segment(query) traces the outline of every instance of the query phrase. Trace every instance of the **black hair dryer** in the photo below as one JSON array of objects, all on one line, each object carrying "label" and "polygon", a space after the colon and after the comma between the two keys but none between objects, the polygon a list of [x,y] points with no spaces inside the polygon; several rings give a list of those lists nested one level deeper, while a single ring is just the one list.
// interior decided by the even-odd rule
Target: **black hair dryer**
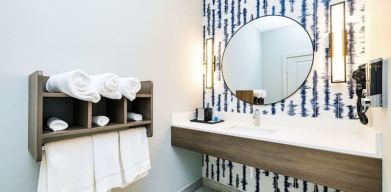
[{"label": "black hair dryer", "polygon": [[387,80],[385,72],[386,70],[382,58],[373,60],[367,65],[365,64],[360,66],[357,70],[353,72],[352,78],[356,83],[357,107],[357,114],[358,118],[362,124],[368,124],[368,119],[366,114],[365,114],[369,107],[386,107],[386,88]]},{"label": "black hair dryer", "polygon": [[352,77],[353,79],[356,83],[356,94],[358,98],[356,103],[357,111],[358,118],[362,124],[368,124],[368,119],[366,114],[365,114],[368,108],[367,104],[365,103],[366,101],[366,82],[367,84],[366,77],[366,65],[361,65],[355,72],[354,70]]}]

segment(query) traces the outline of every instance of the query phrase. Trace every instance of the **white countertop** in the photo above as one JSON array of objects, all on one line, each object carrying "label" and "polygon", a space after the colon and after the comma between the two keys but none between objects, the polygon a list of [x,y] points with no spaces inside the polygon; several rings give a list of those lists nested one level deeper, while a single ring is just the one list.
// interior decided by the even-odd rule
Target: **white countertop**
[{"label": "white countertop", "polygon": [[[219,115],[226,122],[215,124],[209,124],[190,122],[190,119],[194,119],[195,114],[192,111],[187,113],[176,113],[172,115],[172,126],[183,128],[240,137],[271,142],[316,149],[354,155],[377,158],[382,158],[381,148],[382,144],[382,137],[381,133],[361,125],[359,121],[326,119],[316,118],[293,118],[270,116],[261,116],[261,127],[254,127],[254,121],[250,115],[227,113],[220,113]],[[234,127],[241,127],[237,129],[231,129]]]}]

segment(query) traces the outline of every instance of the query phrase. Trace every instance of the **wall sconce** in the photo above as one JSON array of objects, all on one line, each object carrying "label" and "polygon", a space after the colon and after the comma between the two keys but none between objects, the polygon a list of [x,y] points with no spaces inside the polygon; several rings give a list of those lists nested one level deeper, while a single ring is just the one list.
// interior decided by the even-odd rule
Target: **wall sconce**
[{"label": "wall sconce", "polygon": [[331,83],[341,83],[346,82],[346,69],[347,37],[347,33],[345,27],[345,2],[341,2],[330,6],[331,25],[331,31],[329,35],[330,44],[331,70]]},{"label": "wall sconce", "polygon": [[207,89],[211,89],[213,88],[214,80],[214,39],[212,38],[206,40],[206,70],[205,75],[206,73],[206,80],[205,78],[206,83],[206,87]]}]

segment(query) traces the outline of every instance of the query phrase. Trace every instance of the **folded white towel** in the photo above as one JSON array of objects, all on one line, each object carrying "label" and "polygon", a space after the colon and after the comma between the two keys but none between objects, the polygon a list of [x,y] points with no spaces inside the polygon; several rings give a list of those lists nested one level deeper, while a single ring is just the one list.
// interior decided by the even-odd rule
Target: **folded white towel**
[{"label": "folded white towel", "polygon": [[100,96],[98,92],[91,85],[91,80],[87,74],[83,71],[79,70],[75,70],[73,71],[67,72],[55,75],[50,76],[46,84],[46,90],[49,92],[61,92],[66,94],[70,96],[81,100],[90,101],[96,103],[100,100]]},{"label": "folded white towel", "polygon": [[120,83],[120,88],[122,95],[126,97],[130,100],[133,101],[136,97],[137,92],[139,92],[141,88],[141,83],[137,78],[129,77],[127,78],[121,78]]},{"label": "folded white towel", "polygon": [[47,120],[47,124],[48,128],[54,131],[59,131],[64,130],[68,128],[68,123],[56,117],[52,117]]},{"label": "folded white towel", "polygon": [[106,126],[110,121],[110,119],[106,116],[93,116],[92,119],[92,121],[94,124],[102,127],[102,126]]},{"label": "folded white towel", "polygon": [[90,76],[92,83],[93,87],[103,96],[107,98],[114,99],[120,99],[122,98],[122,94],[119,88],[120,88],[120,79],[116,74],[110,73],[103,73],[105,74],[93,75],[95,76]]},{"label": "folded white towel", "polygon": [[94,173],[93,148],[92,139],[90,136],[84,137],[53,142],[45,144],[45,149],[41,165],[39,181],[38,192],[94,192]]},{"label": "folded white towel", "polygon": [[146,128],[133,128],[128,130],[122,131],[119,132],[120,138],[120,153],[122,172],[124,180],[122,187],[125,187],[130,184],[134,182],[138,179],[143,177],[148,171],[151,167],[149,153],[148,141],[146,132]]},{"label": "folded white towel", "polygon": [[127,115],[129,120],[140,121],[144,120],[143,119],[143,116],[140,114],[139,114],[132,112],[128,112],[128,114]]},{"label": "folded white towel", "polygon": [[95,180],[96,192],[106,192],[114,188],[121,187],[122,185],[122,178],[120,165],[119,146],[119,135],[117,131],[109,133],[93,135],[94,160]]}]

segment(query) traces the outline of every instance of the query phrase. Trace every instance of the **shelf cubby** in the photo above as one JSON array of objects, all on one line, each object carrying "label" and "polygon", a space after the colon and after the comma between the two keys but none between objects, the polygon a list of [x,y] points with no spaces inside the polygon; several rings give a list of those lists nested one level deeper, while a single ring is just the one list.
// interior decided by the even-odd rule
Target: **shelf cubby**
[{"label": "shelf cubby", "polygon": [[[101,133],[124,130],[131,128],[143,126],[147,128],[147,133],[148,137],[152,137],[153,131],[153,85],[152,81],[141,81],[141,89],[134,101],[130,101],[124,97],[119,100],[114,100],[102,97],[101,102],[95,103],[79,100],[71,97],[63,93],[48,93],[45,88],[46,82],[49,77],[43,75],[42,71],[36,71],[29,76],[29,101],[28,148],[33,157],[36,161],[40,161],[42,157],[42,145],[49,142]],[[54,116],[67,122],[70,126],[66,130],[54,132],[46,128],[46,123],[47,119]],[[110,123],[106,126],[101,127],[92,125],[92,117],[95,115],[104,115],[110,118]],[[131,111],[142,114],[144,118],[143,121],[133,121],[127,120],[127,111]]]},{"label": "shelf cubby", "polygon": [[86,130],[89,126],[89,122],[87,121],[88,117],[88,102],[75,99],[68,97],[62,97],[64,98],[56,97],[52,97],[48,98],[43,98],[43,112],[44,132],[50,132],[47,127],[46,122],[51,117],[57,117],[63,120],[69,124],[69,128],[76,129],[83,129],[84,127]]},{"label": "shelf cubby", "polygon": [[[136,98],[135,100],[131,101],[128,100],[128,105],[127,110],[128,112],[132,112],[140,114],[143,116],[143,120],[151,120],[152,117],[150,116],[151,114],[150,98]],[[128,121],[130,121],[129,119]]]},{"label": "shelf cubby", "polygon": [[[107,125],[124,124],[126,123],[125,112],[126,114],[126,109],[125,98],[123,98],[119,100],[114,100],[101,97],[103,98],[97,103],[93,103],[92,106],[92,116],[97,116],[101,115],[106,116],[110,119],[110,123]],[[99,128],[99,126],[92,124],[93,129],[94,128]]]},{"label": "shelf cubby", "polygon": [[[133,101],[127,100],[127,112],[133,112],[136,113],[141,114],[143,117],[143,121],[151,121],[151,123],[153,118],[152,115],[152,105],[153,105],[151,97],[139,97],[141,98],[137,98],[134,100]],[[147,124],[148,136],[152,136],[153,132],[152,128],[148,128],[151,127],[152,127],[152,123],[148,125]],[[136,121],[130,120],[126,118],[128,124],[135,123],[139,122],[140,121]],[[127,115],[127,113],[126,112],[126,117]]]}]

